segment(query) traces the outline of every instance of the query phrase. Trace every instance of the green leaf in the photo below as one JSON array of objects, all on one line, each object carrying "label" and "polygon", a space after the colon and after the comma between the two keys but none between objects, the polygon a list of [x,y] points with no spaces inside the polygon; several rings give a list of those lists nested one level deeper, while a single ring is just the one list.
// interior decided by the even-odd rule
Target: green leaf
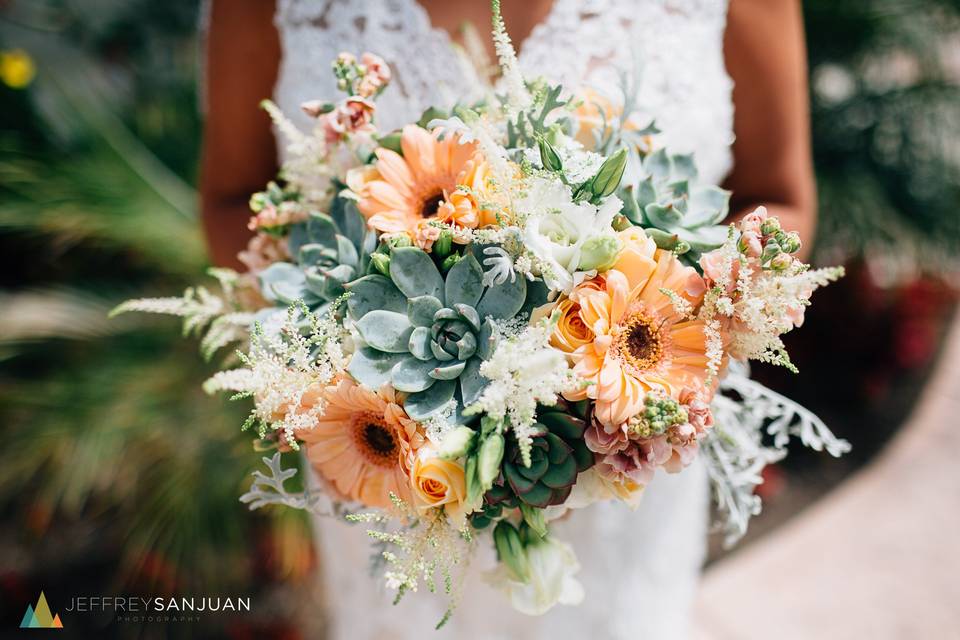
[{"label": "green leaf", "polygon": [[337,257],[337,251],[322,244],[310,243],[301,246],[298,253],[297,260],[300,266],[308,266],[323,263],[330,264],[336,261]]},{"label": "green leaf", "polygon": [[366,314],[355,323],[355,327],[362,338],[369,346],[378,350],[391,353],[407,353],[409,339],[414,327],[409,321],[406,314],[383,310],[375,310]]},{"label": "green leaf", "polygon": [[456,381],[448,380],[435,382],[429,389],[421,392],[414,393],[407,397],[404,407],[409,417],[415,420],[422,420],[431,416],[441,409],[453,398],[456,387]]},{"label": "green leaf", "polygon": [[672,156],[674,174],[684,180],[696,180],[698,173],[692,152],[691,154],[676,154]]},{"label": "green leaf", "polygon": [[477,337],[477,354],[481,359],[486,360],[490,358],[495,350],[497,342],[497,338],[492,320],[488,318],[483,323]]},{"label": "green leaf", "polygon": [[553,491],[541,482],[534,485],[532,489],[522,496],[523,501],[531,505],[542,508],[549,506],[553,497]]},{"label": "green leaf", "polygon": [[390,381],[392,368],[407,355],[387,353],[364,347],[355,351],[351,358],[348,371],[352,377],[360,383],[372,389],[378,389],[385,383]]},{"label": "green leaf", "polygon": [[506,464],[503,468],[505,478],[516,494],[523,496],[532,490],[536,484],[536,481],[529,479],[521,474],[516,465],[510,464]]},{"label": "green leaf", "polygon": [[[654,185],[652,176],[648,176],[639,183],[636,193],[636,200],[638,207],[642,210],[649,205],[657,202],[657,193]],[[635,221],[642,225],[642,219]]]},{"label": "green leaf", "polygon": [[359,263],[359,255],[355,246],[348,238],[342,235],[336,235],[338,257],[337,258],[340,265],[350,265],[356,267]]},{"label": "green leaf", "polygon": [[358,211],[355,201],[345,198],[339,197],[334,200],[331,216],[343,235],[356,247],[362,247],[368,235],[367,231],[366,218]]},{"label": "green leaf", "polygon": [[391,382],[396,390],[406,392],[419,392],[428,389],[435,383],[435,379],[430,374],[439,363],[435,360],[424,361],[411,356],[398,362],[391,371]]},{"label": "green leaf", "polygon": [[463,371],[467,363],[461,360],[450,364],[445,364],[441,365],[438,361],[434,369],[431,370],[429,374],[432,378],[439,380],[455,380]]},{"label": "green leaf", "polygon": [[480,330],[481,322],[479,315],[473,307],[465,304],[455,303],[452,306],[462,319],[469,323],[472,331],[476,332]]},{"label": "green leaf", "polygon": [[371,274],[358,279],[346,285],[346,290],[351,294],[347,300],[348,310],[353,318],[358,319],[376,310],[382,310],[405,313],[407,308],[407,298],[396,287],[389,278],[376,274]]},{"label": "green leaf", "polygon": [[543,437],[549,448],[548,455],[551,464],[557,464],[561,462],[572,453],[571,447],[558,436],[548,432]]},{"label": "green leaf", "polygon": [[306,300],[309,296],[306,287],[306,277],[300,268],[290,263],[279,262],[271,265],[258,274],[263,294],[270,301],[277,301],[287,304],[291,304],[298,300]]},{"label": "green leaf", "polygon": [[522,277],[517,277],[512,281],[508,278],[503,282],[487,289],[476,308],[481,319],[490,316],[496,319],[509,319],[515,316],[523,306],[525,301],[527,288],[526,279]]},{"label": "green leaf", "polygon": [[488,381],[481,375],[479,371],[482,359],[475,357],[469,360],[464,371],[459,378],[461,388],[463,404],[468,406],[476,402],[479,398]]},{"label": "green leaf", "polygon": [[569,454],[560,464],[552,464],[544,475],[540,478],[540,482],[552,489],[557,489],[569,486],[575,481],[577,473],[577,466],[575,458]]},{"label": "green leaf", "polygon": [[391,254],[390,271],[391,278],[398,288],[409,298],[413,298],[425,295],[430,295],[444,302],[444,284],[442,276],[427,253],[415,247],[401,247],[393,250]]},{"label": "green leaf", "polygon": [[643,162],[643,167],[646,172],[650,174],[656,179],[666,179],[670,175],[671,169],[670,160],[664,148],[661,148],[656,151],[645,158]]},{"label": "green leaf", "polygon": [[433,324],[435,314],[443,308],[439,299],[429,295],[425,295],[409,299],[406,312],[411,323],[418,327],[429,327]]},{"label": "green leaf", "polygon": [[410,353],[421,360],[430,360],[433,356],[430,346],[431,338],[430,328],[424,327],[416,327],[412,333],[408,342],[408,348]]},{"label": "green leaf", "polygon": [[307,234],[311,243],[319,244],[336,250],[337,244],[336,237],[338,230],[332,218],[325,213],[317,212],[310,212],[307,222]]},{"label": "green leaf", "polygon": [[584,421],[576,417],[560,411],[543,411],[538,414],[537,421],[547,427],[550,432],[566,440],[572,440],[582,438],[586,429],[586,425]]},{"label": "green leaf", "polygon": [[673,205],[663,206],[655,203],[647,206],[644,210],[647,217],[655,227],[666,230],[670,230],[682,220],[682,214]]},{"label": "green leaf", "polygon": [[476,258],[471,254],[466,254],[447,273],[445,284],[446,306],[451,307],[457,304],[463,304],[473,308],[480,299],[483,293],[483,270]]}]

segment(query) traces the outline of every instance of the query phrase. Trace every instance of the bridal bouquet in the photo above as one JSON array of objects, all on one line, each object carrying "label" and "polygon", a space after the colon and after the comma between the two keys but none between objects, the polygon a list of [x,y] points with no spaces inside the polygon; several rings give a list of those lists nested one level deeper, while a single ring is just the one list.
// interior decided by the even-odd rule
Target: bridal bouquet
[{"label": "bridal bouquet", "polygon": [[[374,54],[341,54],[332,65],[344,100],[302,105],[317,127],[301,133],[270,102],[264,105],[290,144],[279,181],[251,197],[253,240],[240,257],[248,272],[213,270],[222,290],[190,289],[180,298],[130,300],[118,309],[183,315],[187,332],[200,332],[206,357],[235,341],[241,349],[204,387],[253,400],[246,428],[255,431],[258,448],[276,451],[243,499],[254,507],[279,503],[367,523],[386,583],[401,595],[423,587],[452,594],[477,544],[493,544],[499,564],[487,577],[508,594],[515,609],[535,615],[582,598],[573,549],[550,534],[550,521],[573,509],[611,498],[635,505],[656,473],[679,473],[700,455],[713,481],[719,516],[731,542],[761,506],[753,491],[764,465],[783,456],[790,435],[839,456],[847,448],[814,415],[750,380],[744,362],[756,360],[793,368],[780,336],[801,324],[813,290],[842,275],[840,269],[812,269],[796,257],[801,241],[762,208],[727,226],[729,192],[699,180],[693,156],[672,154],[659,143],[655,125],[638,123],[628,79],[620,102],[522,78],[497,10],[493,38],[502,71],[502,92],[449,112],[433,109],[396,132],[376,128],[376,97],[391,82],[389,67]],[[282,467],[281,452],[300,451],[313,476],[304,492],[285,487],[297,469]]]}]

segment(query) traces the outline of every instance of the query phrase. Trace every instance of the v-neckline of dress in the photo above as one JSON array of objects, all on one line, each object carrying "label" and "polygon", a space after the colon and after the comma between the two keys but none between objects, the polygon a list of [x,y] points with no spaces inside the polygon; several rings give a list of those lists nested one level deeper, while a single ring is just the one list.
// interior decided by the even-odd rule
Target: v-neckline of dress
[{"label": "v-neckline of dress", "polygon": [[[541,20],[537,22],[523,40],[513,42],[517,55],[518,60],[522,62],[525,56],[525,52],[530,48],[531,43],[535,43],[542,38],[545,31],[556,19],[565,0],[553,0],[549,9]],[[442,39],[455,55],[457,46],[453,36],[447,29],[435,25],[431,15],[419,0],[407,0],[413,7],[415,11],[420,12],[428,30],[436,36]]]}]

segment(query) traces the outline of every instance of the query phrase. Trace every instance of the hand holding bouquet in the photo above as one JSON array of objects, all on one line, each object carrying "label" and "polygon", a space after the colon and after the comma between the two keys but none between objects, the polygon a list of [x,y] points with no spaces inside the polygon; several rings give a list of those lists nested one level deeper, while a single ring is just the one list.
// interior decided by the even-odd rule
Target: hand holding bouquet
[{"label": "hand holding bouquet", "polygon": [[[801,241],[761,208],[727,227],[729,193],[699,180],[693,156],[672,154],[658,144],[656,126],[637,122],[627,86],[622,104],[522,77],[499,17],[493,33],[503,73],[503,94],[447,112],[433,109],[397,132],[376,129],[376,97],[390,81],[390,70],[378,56],[341,54],[332,66],[345,99],[302,105],[317,127],[304,135],[267,102],[265,106],[290,144],[280,180],[251,198],[253,241],[240,258],[250,269],[244,274],[215,270],[223,293],[197,288],[179,298],[130,301],[119,308],[184,315],[187,329],[204,332],[202,349],[209,356],[232,341],[241,343],[240,363],[212,376],[205,388],[252,399],[253,409],[245,427],[257,431],[257,447],[278,450],[243,499],[255,506],[278,503],[366,522],[383,558],[385,581],[401,595],[422,586],[452,593],[476,544],[494,544],[500,565],[489,575],[519,610],[533,614],[581,599],[573,549],[550,536],[550,520],[596,501],[614,499],[635,505],[656,473],[679,473],[700,454],[707,464],[730,541],[741,535],[760,502],[753,492],[763,465],[782,456],[790,434],[839,456],[846,448],[813,415],[750,380],[743,363],[751,359],[792,367],[780,336],[801,324],[813,290],[842,275],[840,269],[811,269],[796,257]],[[283,485],[296,471],[282,468],[280,453],[301,450],[323,491],[290,494]]]}]

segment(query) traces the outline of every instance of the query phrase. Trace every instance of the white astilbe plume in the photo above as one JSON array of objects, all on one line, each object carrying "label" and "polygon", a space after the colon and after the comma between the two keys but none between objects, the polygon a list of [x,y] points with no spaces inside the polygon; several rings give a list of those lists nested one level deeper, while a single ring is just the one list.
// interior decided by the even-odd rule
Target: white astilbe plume
[{"label": "white astilbe plume", "polygon": [[[395,605],[407,592],[417,592],[423,583],[431,593],[443,592],[448,600],[448,607],[436,626],[438,630],[449,620],[457,604],[462,586],[476,542],[468,524],[459,529],[452,526],[441,509],[431,509],[422,513],[391,493],[390,498],[393,504],[393,517],[381,511],[349,514],[345,518],[350,522],[370,525],[367,533],[375,542],[380,551],[380,560],[375,566],[384,566],[383,576],[387,589],[396,590]],[[403,524],[398,528],[388,528],[398,522]],[[443,586],[437,586],[438,577]]]},{"label": "white astilbe plume", "polygon": [[514,431],[525,464],[529,465],[533,428],[538,404],[555,405],[561,393],[576,388],[577,379],[569,368],[564,354],[548,344],[556,319],[545,318],[517,334],[502,336],[493,355],[480,366],[480,373],[490,381],[478,400],[465,411],[469,414],[483,413],[494,419],[501,421]]},{"label": "white astilbe plume", "polygon": [[179,316],[184,318],[183,331],[185,336],[199,331],[214,319],[223,314],[227,307],[223,299],[202,287],[191,288],[186,289],[182,297],[148,298],[134,299],[126,301],[118,306],[110,313],[110,317],[129,312],[137,312]]},{"label": "white astilbe plume", "polygon": [[[321,315],[312,313],[304,306],[294,306],[289,309],[286,320],[277,333],[267,334],[257,327],[252,336],[249,353],[239,355],[246,367],[217,373],[203,387],[209,393],[220,391],[234,391],[240,397],[253,396],[254,407],[244,427],[257,426],[261,440],[270,432],[275,432],[293,448],[297,450],[296,431],[312,429],[324,411],[324,402],[313,396],[310,402],[302,402],[307,392],[329,384],[344,371],[347,361],[341,346],[343,330],[332,315],[339,305],[335,303],[328,312]],[[301,328],[307,324],[306,334]]]},{"label": "white astilbe plume", "polygon": [[492,36],[498,61],[506,88],[507,104],[513,114],[530,106],[531,98],[520,70],[515,49],[505,27],[501,13],[500,0],[492,0]]},{"label": "white astilbe plume", "polygon": [[265,99],[261,105],[267,112],[286,142],[286,155],[281,170],[281,175],[287,182],[289,187],[299,193],[305,203],[321,205],[326,203],[330,195],[331,179],[333,174],[329,150],[323,133],[319,128],[311,134],[306,134],[290,121],[274,103]]}]

